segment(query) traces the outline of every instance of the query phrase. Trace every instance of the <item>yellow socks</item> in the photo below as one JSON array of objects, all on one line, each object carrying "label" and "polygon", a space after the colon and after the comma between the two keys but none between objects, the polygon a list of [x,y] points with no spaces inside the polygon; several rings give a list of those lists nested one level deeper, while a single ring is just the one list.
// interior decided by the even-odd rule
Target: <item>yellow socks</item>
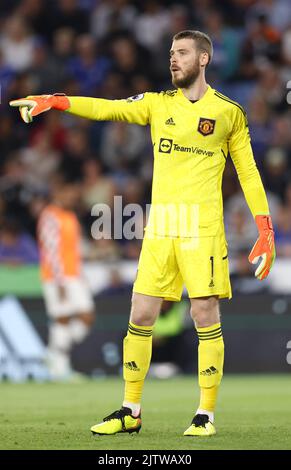
[{"label": "yellow socks", "polygon": [[128,331],[127,335],[124,339],[123,346],[123,374],[125,382],[125,390],[123,406],[126,406],[132,409],[135,416],[140,412],[140,405],[144,381],[150,365],[152,350],[152,336],[153,326],[139,326],[129,322]]},{"label": "yellow socks", "polygon": [[[152,336],[153,326],[139,326],[130,322],[127,335],[124,339],[124,350],[123,355],[124,359],[123,368],[123,372],[125,383],[125,390],[123,406],[126,406],[132,409],[133,415],[137,416],[140,411],[140,405],[144,381],[150,365],[152,349]],[[213,414],[216,402],[219,386],[223,373],[224,351],[224,346],[220,322],[209,327],[203,328],[197,328],[199,340],[198,357],[199,379],[199,384],[201,391],[200,401],[198,412],[208,414],[211,421],[213,421]]]},{"label": "yellow socks", "polygon": [[199,413],[207,411],[211,421],[213,421],[213,414],[215,407],[219,385],[221,381],[223,373],[224,353],[224,345],[221,328],[221,324],[217,323],[209,327],[203,328],[197,328],[197,331],[199,340],[198,357],[199,385],[201,390],[199,407],[198,409]]},{"label": "yellow socks", "polygon": [[218,386],[213,386],[215,387],[205,388],[201,387],[200,394],[200,400],[199,409],[202,409],[214,412],[218,391]]}]

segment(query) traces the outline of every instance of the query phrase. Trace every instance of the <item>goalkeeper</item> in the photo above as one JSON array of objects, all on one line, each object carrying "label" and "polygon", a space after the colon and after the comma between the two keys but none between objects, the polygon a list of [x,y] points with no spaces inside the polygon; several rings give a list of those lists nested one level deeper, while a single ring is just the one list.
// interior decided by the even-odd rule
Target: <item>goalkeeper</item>
[{"label": "goalkeeper", "polygon": [[220,383],[223,375],[224,347],[219,309],[219,298],[231,298],[226,238],[224,231],[222,193],[221,188],[223,172],[228,154],[233,160],[244,195],[258,229],[259,236],[249,256],[250,263],[261,261],[254,274],[260,281],[267,277],[275,258],[274,234],[266,196],[253,156],[246,115],[242,107],[207,84],[205,77],[205,71],[213,55],[212,43],[209,37],[201,31],[181,31],[174,36],[170,54],[170,70],[174,89],[170,91],[140,94],[124,100],[110,100],[82,97],[70,97],[55,95],[32,96],[10,102],[11,106],[18,106],[24,122],[30,122],[35,116],[52,108],[95,120],[124,121],[141,125],[150,124],[153,146],[154,164],[151,211],[146,229],[139,261],[137,277],[133,287],[132,306],[127,335],[124,340],[123,367],[125,386],[123,406],[90,428],[93,433],[110,435],[120,432],[139,432],[141,425],[141,399],[144,382],[151,360],[153,326],[159,314],[163,299],[175,301],[180,300],[184,283],[187,289],[191,304],[191,315],[199,338],[198,359],[198,374],[200,390],[200,402],[189,427],[184,432],[184,436],[207,436],[215,434],[214,413]]}]

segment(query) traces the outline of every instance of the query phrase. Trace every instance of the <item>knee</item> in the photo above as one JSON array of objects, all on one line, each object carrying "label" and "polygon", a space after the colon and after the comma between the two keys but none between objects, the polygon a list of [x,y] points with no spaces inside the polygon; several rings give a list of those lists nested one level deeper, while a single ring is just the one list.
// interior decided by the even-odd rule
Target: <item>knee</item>
[{"label": "knee", "polygon": [[190,313],[196,327],[200,328],[212,326],[214,324],[220,322],[220,318],[218,302],[216,298],[211,298],[201,301],[196,301],[193,306],[192,303]]},{"label": "knee", "polygon": [[196,327],[201,328],[211,326],[211,324],[212,324],[210,319],[209,310],[202,308],[204,309],[195,309],[191,308],[191,316],[196,326]]},{"label": "knee", "polygon": [[83,313],[78,315],[78,317],[83,323],[89,327],[93,324],[95,317],[93,313],[89,312],[87,313]]},{"label": "knee", "polygon": [[66,326],[67,325],[70,323],[70,317],[68,316],[61,316],[57,317],[54,321],[54,324],[58,324]]},{"label": "knee", "polygon": [[130,321],[135,324],[141,326],[151,326],[154,324],[155,320],[155,315],[150,305],[137,299],[132,298],[131,310]]}]

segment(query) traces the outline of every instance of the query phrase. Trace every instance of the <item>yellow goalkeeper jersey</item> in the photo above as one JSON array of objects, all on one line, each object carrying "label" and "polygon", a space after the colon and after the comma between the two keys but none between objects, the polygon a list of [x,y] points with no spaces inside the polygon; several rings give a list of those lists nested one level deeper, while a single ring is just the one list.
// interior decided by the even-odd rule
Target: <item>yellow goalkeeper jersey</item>
[{"label": "yellow goalkeeper jersey", "polygon": [[108,100],[96,98],[76,97],[69,97],[71,105],[68,112],[84,117],[97,120],[124,121],[141,125],[150,125],[154,159],[151,210],[146,230],[148,234],[188,237],[203,236],[215,236],[223,226],[222,177],[228,155],[232,158],[249,207],[253,215],[269,213],[268,205],[261,179],[256,166],[252,151],[246,114],[240,105],[209,86],[203,97],[194,103],[188,100],[180,89],[156,93],[149,92],[121,100]]}]

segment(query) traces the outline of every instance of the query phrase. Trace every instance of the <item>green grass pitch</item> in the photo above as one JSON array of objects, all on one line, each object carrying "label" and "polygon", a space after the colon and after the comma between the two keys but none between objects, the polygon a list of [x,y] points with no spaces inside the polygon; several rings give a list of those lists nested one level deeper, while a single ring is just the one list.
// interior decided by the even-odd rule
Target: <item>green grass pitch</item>
[{"label": "green grass pitch", "polygon": [[118,434],[114,436],[91,436],[90,427],[119,407],[123,389],[122,378],[111,378],[86,382],[79,384],[13,384],[5,383],[0,384],[1,393],[0,408],[0,449],[76,449],[107,450],[144,450],[253,449],[291,449],[291,381],[289,375],[246,375],[236,376],[226,375],[221,387],[216,418],[217,435],[209,438],[192,438],[183,436],[183,432],[189,425],[197,405],[199,393],[196,378],[182,377],[165,380],[146,380],[143,403],[143,427],[139,435]]}]

